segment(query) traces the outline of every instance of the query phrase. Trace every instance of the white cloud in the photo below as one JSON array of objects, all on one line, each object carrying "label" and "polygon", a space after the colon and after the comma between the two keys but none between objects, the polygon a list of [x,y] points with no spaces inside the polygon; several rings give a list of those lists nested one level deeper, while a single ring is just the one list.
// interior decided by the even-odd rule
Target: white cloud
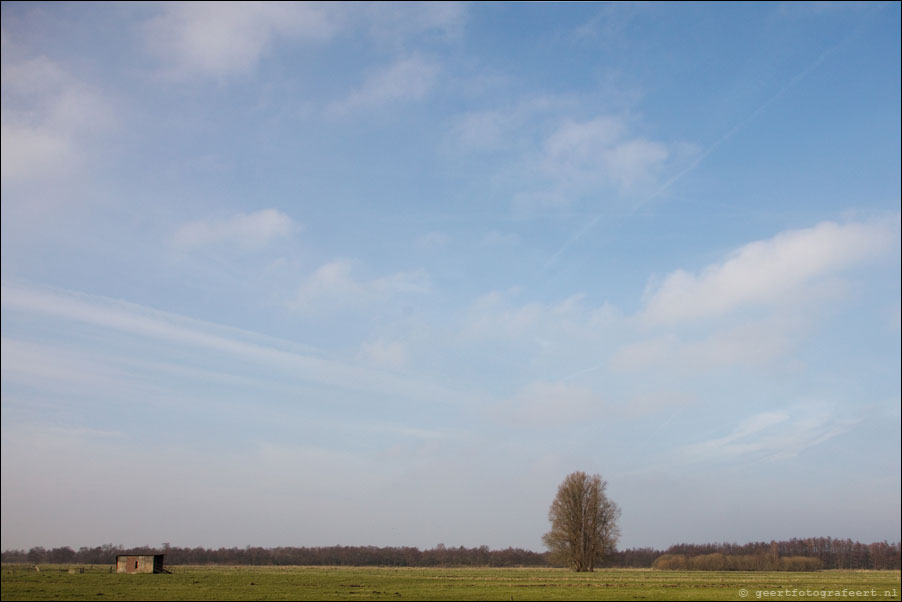
[{"label": "white cloud", "polygon": [[247,214],[238,214],[225,219],[198,220],[184,224],[177,230],[172,241],[177,247],[185,249],[215,245],[234,245],[245,250],[251,250],[263,247],[277,239],[286,237],[299,227],[288,215],[271,208]]},{"label": "white cloud", "polygon": [[496,230],[491,230],[484,235],[482,239],[482,243],[484,246],[495,247],[503,247],[514,246],[520,243],[520,237],[515,233],[507,232],[503,232]]},{"label": "white cloud", "polygon": [[517,188],[513,201],[519,208],[528,209],[546,205],[566,205],[603,190],[608,197],[648,200],[666,189],[664,181],[697,154],[697,149],[689,144],[650,139],[637,132],[632,119],[619,114],[598,114],[588,119],[575,119],[569,116],[585,112],[586,100],[577,96],[547,95],[527,98],[502,106],[465,112],[457,118],[451,130],[454,142],[468,155],[474,151],[491,154],[503,163],[493,179]]},{"label": "white cloud", "polygon": [[466,336],[478,339],[505,338],[517,337],[529,334],[547,312],[547,308],[542,304],[533,302],[514,307],[508,307],[502,293],[495,291],[479,298],[471,307],[463,332]]},{"label": "white cloud", "polygon": [[364,109],[374,108],[393,103],[414,101],[423,99],[433,88],[437,79],[439,68],[437,64],[416,55],[400,59],[388,67],[371,74],[361,86],[344,99],[331,104],[326,111],[332,116],[343,116]]},{"label": "white cloud", "polygon": [[116,113],[110,101],[95,88],[79,80],[63,67],[43,56],[25,57],[19,49],[9,44],[9,48],[4,48],[2,63],[2,116],[0,122],[2,133],[2,181],[43,180],[73,172],[83,161],[90,138],[112,127],[116,122]]},{"label": "white cloud", "polygon": [[619,371],[640,371],[666,362],[672,359],[679,346],[679,340],[673,333],[630,343],[625,345],[612,355],[610,362],[612,368]]},{"label": "white cloud", "polygon": [[536,381],[526,385],[513,397],[497,406],[494,410],[495,417],[503,422],[535,426],[546,426],[550,424],[560,424],[583,420],[601,409],[602,403],[600,396],[586,386],[565,382]]},{"label": "white cloud", "polygon": [[670,324],[727,314],[740,308],[790,302],[815,280],[875,256],[888,250],[894,237],[898,237],[898,217],[886,220],[842,225],[831,222],[823,222],[811,228],[783,232],[770,239],[751,243],[736,250],[723,262],[708,266],[696,275],[679,269],[667,276],[660,285],[650,287],[646,292],[642,320],[648,324]]},{"label": "white cloud", "polygon": [[563,300],[548,302],[516,302],[517,292],[510,291],[502,293],[496,291],[483,296],[474,302],[463,316],[458,326],[450,335],[456,344],[470,349],[468,356],[483,357],[485,361],[502,361],[512,370],[525,371],[533,378],[552,381],[577,379],[581,382],[599,382],[597,371],[606,367],[606,358],[622,339],[627,325],[618,309],[607,303],[596,305],[588,303],[584,295],[573,295]]},{"label": "white cloud", "polygon": [[374,341],[366,342],[361,345],[361,350],[363,358],[376,366],[393,369],[398,369],[403,367],[407,362],[408,357],[406,345],[398,341],[388,341],[379,339]]},{"label": "white cloud", "polygon": [[[145,42],[149,51],[162,61],[166,74],[182,79],[198,75],[217,78],[226,78],[251,72],[281,40],[297,40],[307,42],[326,42],[343,33],[361,31],[377,43],[390,45],[401,51],[411,40],[427,36],[446,40],[459,37],[466,20],[466,8],[463,4],[451,2],[406,3],[402,6],[389,3],[346,5],[342,3],[288,2],[183,2],[162,4],[162,12],[144,25]],[[379,96],[379,90],[371,89],[358,92]],[[359,96],[355,101],[363,103],[368,99]],[[370,82],[377,88],[379,82]]]},{"label": "white cloud", "polygon": [[679,353],[684,355],[685,361],[697,367],[717,367],[733,365],[762,365],[787,354],[793,347],[799,331],[804,329],[805,324],[802,318],[795,320],[784,320],[775,318],[762,321],[754,321],[718,331],[709,337],[700,341],[687,343]]},{"label": "white cloud", "polygon": [[458,143],[467,148],[486,149],[492,149],[501,146],[509,128],[508,124],[511,119],[509,115],[499,111],[479,111],[464,114],[455,126],[455,132]]},{"label": "white cloud", "polygon": [[334,260],[319,267],[301,286],[296,296],[294,306],[297,310],[314,313],[326,312],[341,308],[352,307],[390,299],[398,295],[424,294],[431,289],[428,274],[422,269],[397,273],[369,280],[357,280],[352,275],[352,264],[346,260]]},{"label": "white cloud", "polygon": [[[736,313],[718,318],[719,312],[704,312],[706,299],[686,304],[686,311],[698,311],[699,321],[677,330],[678,321],[649,320],[649,308],[658,309],[659,298],[633,317],[625,316],[610,304],[592,305],[580,294],[557,302],[517,301],[517,291],[492,292],[476,300],[465,314],[457,334],[459,343],[513,344],[508,353],[539,376],[553,380],[564,377],[598,383],[606,375],[625,387],[626,392],[634,389],[625,380],[631,374],[652,372],[667,383],[685,383],[688,374],[698,378],[714,378],[730,368],[784,374],[795,373],[804,366],[794,353],[823,316],[811,300],[822,300],[824,291],[831,294],[836,288],[835,269],[872,256],[888,247],[896,219],[848,226],[822,225],[803,231],[786,233],[764,243],[743,246],[734,258],[706,271],[692,292],[722,289],[725,296],[735,294],[730,282],[740,268],[755,267],[754,272],[780,282],[787,279],[771,273],[779,266],[792,266],[794,260],[815,268],[796,269],[794,273],[812,275],[789,280],[793,289],[780,288],[769,297],[750,297],[767,301],[766,311]],[[727,297],[737,308],[749,299]],[[759,257],[768,258],[767,267],[750,260]],[[747,251],[763,245],[767,250]],[[650,332],[646,329],[650,324],[659,327]],[[676,313],[677,307],[664,307]],[[805,260],[793,256],[799,252]]]},{"label": "white cloud", "polygon": [[[827,221],[808,229],[787,231],[772,238],[742,246],[722,262],[709,266],[696,275],[680,270],[670,274],[660,285],[647,288],[644,307],[632,324],[664,330],[627,342],[611,355],[607,365],[616,372],[665,371],[673,375],[706,373],[730,366],[765,367],[782,370],[794,370],[799,364],[785,361],[813,327],[825,292],[831,294],[843,288],[837,276],[842,270],[886,252],[898,236],[898,217],[871,222],[840,225]],[[756,309],[751,314],[743,309]]]},{"label": "white cloud", "polygon": [[699,400],[696,395],[682,391],[663,389],[654,389],[638,392],[626,398],[620,407],[611,407],[618,415],[635,419],[655,414],[659,416],[656,425],[658,429],[666,428],[667,424],[672,417],[666,421],[660,418],[662,412],[666,410],[671,411],[678,409],[682,413],[690,406],[697,404]]},{"label": "white cloud", "polygon": [[524,337],[536,341],[571,341],[593,336],[590,332],[615,324],[620,318],[619,312],[608,303],[594,308],[586,304],[584,295],[576,294],[555,303],[528,302],[521,304],[511,303],[511,298],[515,293],[494,291],[476,299],[467,313],[461,333],[464,337],[480,340],[503,339],[513,340]]},{"label": "white cloud", "polygon": [[566,190],[577,190],[604,185],[611,185],[623,193],[628,193],[647,186],[657,181],[658,172],[671,155],[671,151],[665,144],[632,135],[629,131],[627,122],[623,118],[612,116],[601,116],[591,120],[582,122],[569,120],[555,130],[546,140],[541,168]]},{"label": "white cloud", "polygon": [[460,35],[466,20],[466,5],[458,2],[428,2],[384,3],[366,4],[354,8],[364,11],[370,34],[373,39],[399,45],[403,44],[412,37],[427,35],[447,39],[455,38]]},{"label": "white cloud", "polygon": [[314,41],[328,40],[337,32],[343,8],[331,4],[291,2],[180,2],[162,4],[162,13],[145,24],[145,40],[149,50],[163,61],[169,74],[178,77],[202,76],[225,77],[247,73],[252,70],[279,38],[293,38]]},{"label": "white cloud", "polygon": [[74,159],[73,144],[67,134],[47,127],[9,123],[4,120],[0,130],[2,138],[2,177],[3,181],[30,179],[49,174],[67,165]]},{"label": "white cloud", "polygon": [[451,237],[446,233],[438,231],[431,231],[417,237],[416,242],[418,246],[428,249],[436,249],[446,246],[451,241]]},{"label": "white cloud", "polygon": [[753,320],[722,328],[700,338],[681,337],[673,332],[633,342],[622,347],[611,356],[610,367],[622,372],[638,372],[651,369],[659,370],[667,368],[677,373],[701,373],[732,365],[753,366],[762,366],[789,354],[808,325],[806,316],[795,314],[783,314],[760,320]]},{"label": "white cloud", "polygon": [[453,131],[456,138],[456,142],[468,150],[495,150],[508,149],[518,143],[532,147],[535,134],[534,129],[537,123],[541,123],[552,115],[574,108],[574,99],[561,96],[534,96],[499,109],[486,109],[467,112],[460,116],[454,125]]}]

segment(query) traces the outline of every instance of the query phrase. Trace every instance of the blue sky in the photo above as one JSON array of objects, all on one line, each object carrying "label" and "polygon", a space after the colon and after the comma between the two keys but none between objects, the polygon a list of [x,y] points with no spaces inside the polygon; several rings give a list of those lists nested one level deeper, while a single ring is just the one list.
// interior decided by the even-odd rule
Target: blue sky
[{"label": "blue sky", "polygon": [[900,539],[900,4],[633,4],[101,4],[2,3],[2,547],[123,545],[463,545],[539,549],[558,482],[575,469],[602,474],[621,509],[621,547],[826,536],[872,541]]}]

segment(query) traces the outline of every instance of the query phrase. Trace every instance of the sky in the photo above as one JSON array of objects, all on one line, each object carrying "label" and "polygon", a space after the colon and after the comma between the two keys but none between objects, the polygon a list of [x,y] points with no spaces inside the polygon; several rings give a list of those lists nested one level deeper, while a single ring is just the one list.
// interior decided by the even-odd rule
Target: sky
[{"label": "sky", "polygon": [[830,536],[867,542],[900,540],[900,3],[570,3],[386,4],[2,3],[2,548],[120,545],[227,546],[514,546],[540,551],[556,487],[570,471],[599,473],[622,511],[620,548]]}]

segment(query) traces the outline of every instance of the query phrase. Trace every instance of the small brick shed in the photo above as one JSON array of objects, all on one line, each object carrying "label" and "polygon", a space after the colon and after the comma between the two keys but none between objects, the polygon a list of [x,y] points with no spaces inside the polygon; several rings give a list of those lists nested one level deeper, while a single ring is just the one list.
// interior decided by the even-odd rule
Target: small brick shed
[{"label": "small brick shed", "polygon": [[155,555],[117,555],[116,560],[116,573],[164,573],[164,554],[157,554]]}]

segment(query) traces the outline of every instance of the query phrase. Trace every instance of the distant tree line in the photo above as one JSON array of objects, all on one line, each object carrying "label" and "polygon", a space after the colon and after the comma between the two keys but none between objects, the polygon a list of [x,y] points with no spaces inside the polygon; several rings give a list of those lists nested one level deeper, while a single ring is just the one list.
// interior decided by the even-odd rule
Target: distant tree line
[{"label": "distant tree line", "polygon": [[[108,544],[91,548],[82,547],[77,550],[67,547],[47,549],[38,546],[27,550],[6,550],[0,556],[3,563],[112,564],[117,554],[166,554],[166,565],[208,564],[239,565],[382,566],[415,567],[471,566],[490,567],[541,567],[556,566],[548,554],[515,548],[492,550],[485,546],[473,548],[439,546],[424,550],[413,547],[338,546],[324,547],[256,547],[207,549],[168,546],[127,548]],[[806,538],[775,542],[696,544],[677,544],[665,550],[638,548],[615,551],[604,566],[620,568],[669,568],[733,570],[788,570],[849,569],[901,570],[900,543],[881,542],[865,544],[847,539]]]},{"label": "distant tree line", "polygon": [[441,544],[432,549],[423,550],[413,547],[336,546],[326,547],[284,547],[270,548],[256,547],[207,549],[202,547],[186,548],[169,546],[128,548],[108,544],[92,548],[83,547],[76,551],[69,547],[46,549],[38,546],[29,550],[10,550],[2,552],[2,563],[112,564],[118,554],[166,554],[166,565],[296,565],[319,566],[387,566],[410,567],[471,566],[486,567],[549,566],[544,554],[522,549],[512,548],[492,550],[485,546],[475,548],[447,547]]}]

